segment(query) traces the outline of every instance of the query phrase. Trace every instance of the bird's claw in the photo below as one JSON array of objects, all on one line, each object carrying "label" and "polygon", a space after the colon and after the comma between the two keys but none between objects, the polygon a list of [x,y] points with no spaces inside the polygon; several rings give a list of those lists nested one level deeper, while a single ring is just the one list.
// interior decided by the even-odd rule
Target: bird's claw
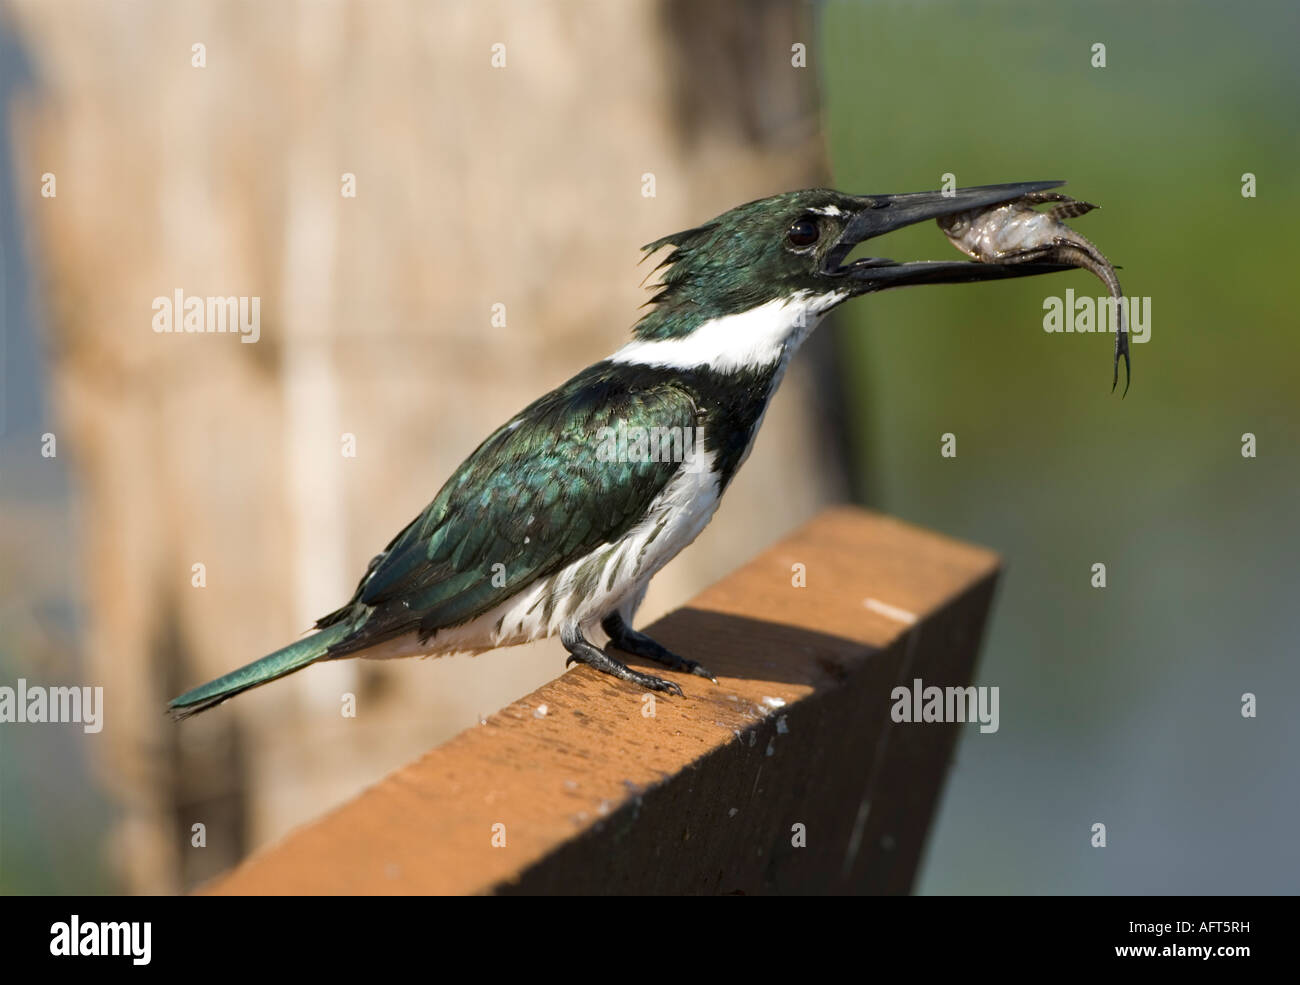
[{"label": "bird's claw", "polygon": [[654,676],[633,671],[633,677],[629,678],[632,682],[650,690],[669,693],[685,697],[682,689],[675,683]]},{"label": "bird's claw", "polygon": [[633,630],[624,623],[620,616],[616,614],[610,616],[602,626],[609,636],[611,645],[623,651],[663,665],[674,671],[703,677],[717,683],[716,676],[699,662],[682,657],[668,649],[646,635]]},{"label": "bird's claw", "polygon": [[705,678],[716,684],[717,680],[716,676],[709,670],[697,661],[687,659],[683,659],[682,665],[679,669],[687,673]]}]

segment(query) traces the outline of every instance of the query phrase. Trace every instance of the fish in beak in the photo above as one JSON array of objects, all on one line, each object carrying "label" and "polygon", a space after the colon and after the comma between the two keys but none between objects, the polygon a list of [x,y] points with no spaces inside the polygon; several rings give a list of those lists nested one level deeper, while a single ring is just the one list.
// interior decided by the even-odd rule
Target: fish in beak
[{"label": "fish in beak", "polygon": [[1071,269],[1071,263],[1024,261],[1011,263],[976,261],[923,261],[903,262],[881,257],[868,257],[845,263],[847,257],[859,244],[907,226],[956,214],[983,210],[1064,184],[1059,180],[968,187],[953,190],[856,197],[860,207],[847,224],[833,248],[826,253],[824,273],[847,281],[854,295],[909,285],[963,283],[1027,276]]},{"label": "fish in beak", "polygon": [[[1056,263],[1089,270],[1101,280],[1115,300],[1115,334],[1112,391],[1117,387],[1119,359],[1124,358],[1126,373],[1125,396],[1131,381],[1131,363],[1123,293],[1114,267],[1092,242],[1066,225],[1063,220],[1083,215],[1097,207],[1093,204],[1076,200],[1057,192],[1036,190],[1009,202],[984,206],[940,216],[936,222],[955,247],[978,262],[1003,265]],[[1039,211],[1034,206],[1049,204],[1047,211]]]}]

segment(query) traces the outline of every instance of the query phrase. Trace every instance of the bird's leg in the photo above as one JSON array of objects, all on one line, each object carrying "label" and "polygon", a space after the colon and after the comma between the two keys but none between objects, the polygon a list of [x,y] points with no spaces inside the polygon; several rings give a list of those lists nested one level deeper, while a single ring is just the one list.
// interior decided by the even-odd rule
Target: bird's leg
[{"label": "bird's leg", "polygon": [[715,675],[699,663],[682,657],[670,651],[646,635],[635,630],[626,624],[619,612],[615,611],[602,621],[602,629],[609,635],[611,645],[626,652],[664,665],[672,669],[707,678],[717,683]]},{"label": "bird's leg", "polygon": [[575,662],[583,663],[605,673],[655,691],[661,691],[682,695],[681,688],[675,683],[633,670],[586,640],[577,627],[567,627],[561,630],[561,640],[569,655],[565,665]]}]

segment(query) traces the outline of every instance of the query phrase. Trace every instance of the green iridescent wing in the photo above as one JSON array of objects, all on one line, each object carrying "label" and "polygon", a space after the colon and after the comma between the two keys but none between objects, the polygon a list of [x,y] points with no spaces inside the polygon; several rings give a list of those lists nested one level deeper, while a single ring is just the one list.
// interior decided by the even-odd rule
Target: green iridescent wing
[{"label": "green iridescent wing", "polygon": [[691,397],[663,374],[615,373],[600,363],[539,400],[484,441],[454,473],[431,504],[373,562],[351,603],[317,624],[330,625],[374,608],[352,635],[330,650],[339,656],[417,628],[423,637],[484,613],[539,578],[546,577],[631,529],[681,465],[677,462],[645,460],[652,456],[610,456],[620,422],[626,427],[693,429],[699,416]]}]

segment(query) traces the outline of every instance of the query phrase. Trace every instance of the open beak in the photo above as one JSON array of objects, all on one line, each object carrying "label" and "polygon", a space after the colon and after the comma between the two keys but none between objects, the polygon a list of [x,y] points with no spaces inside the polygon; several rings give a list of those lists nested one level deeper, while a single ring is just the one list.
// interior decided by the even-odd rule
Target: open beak
[{"label": "open beak", "polygon": [[891,259],[871,257],[844,263],[847,256],[858,244],[903,227],[959,212],[982,209],[1016,199],[1026,194],[1064,185],[1064,181],[1041,181],[967,187],[944,193],[939,191],[859,197],[861,208],[850,220],[839,240],[828,252],[823,263],[826,275],[849,279],[854,294],[859,294],[908,285],[962,283],[1026,276],[1071,269],[1068,265],[1045,263],[998,264],[969,261],[931,261],[899,262]]}]

